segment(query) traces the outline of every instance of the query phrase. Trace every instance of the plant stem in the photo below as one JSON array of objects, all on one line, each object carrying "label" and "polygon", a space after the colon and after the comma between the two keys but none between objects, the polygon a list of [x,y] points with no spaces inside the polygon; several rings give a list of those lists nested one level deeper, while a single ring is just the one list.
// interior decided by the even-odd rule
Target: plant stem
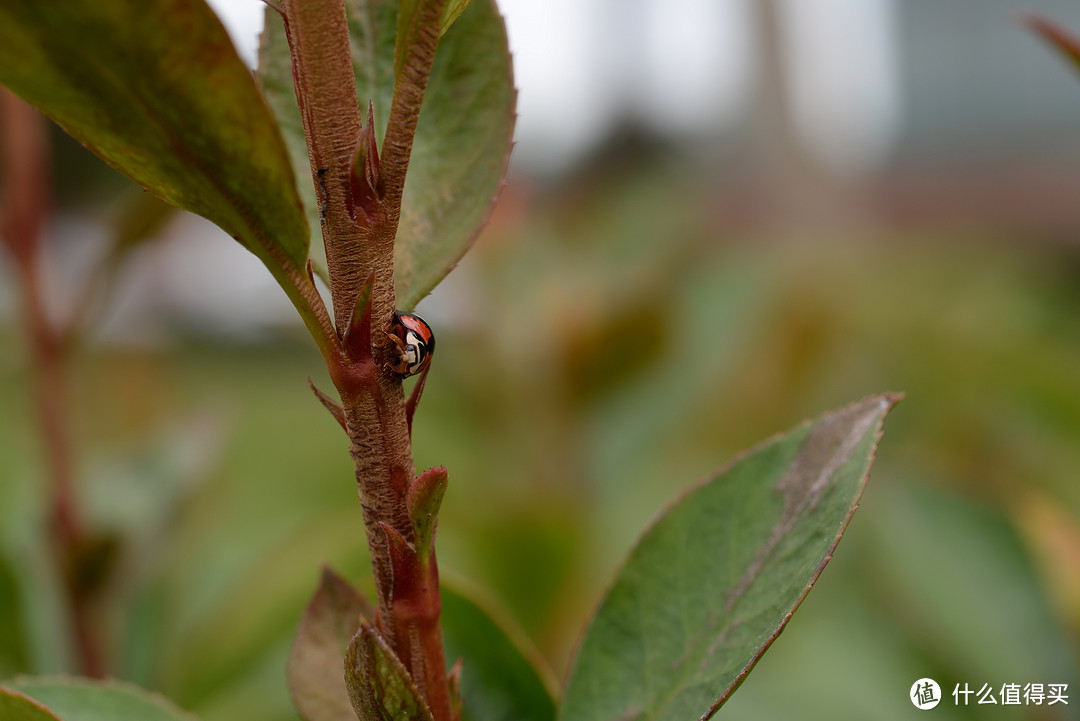
[{"label": "plant stem", "polygon": [[453,712],[447,676],[440,621],[441,601],[439,594],[438,571],[433,553],[420,554],[415,546],[409,543],[392,529],[384,527],[395,572],[394,583],[395,600],[393,621],[400,644],[399,655],[405,663],[418,687],[426,689],[425,697],[435,719],[453,719]]},{"label": "plant stem", "polygon": [[379,193],[393,214],[392,222],[396,228],[407,169],[424,94],[433,65],[439,39],[440,23],[447,0],[417,0],[413,14],[403,35],[399,32],[398,42],[405,45],[403,60],[396,74],[392,105],[380,160]]},{"label": "plant stem", "polygon": [[[394,244],[399,222],[402,191],[420,107],[434,57],[445,0],[419,0],[405,36],[405,59],[396,84],[373,198],[364,199],[367,207],[360,210],[351,185],[357,154],[362,138],[361,115],[356,90],[346,18],[342,0],[288,0],[281,4],[293,62],[295,87],[308,144],[313,183],[323,205],[322,228],[338,337],[354,334],[363,342],[344,342],[339,356],[330,360],[329,372],[340,394],[375,577],[380,633],[405,663],[439,721],[451,721],[441,635],[437,586],[419,595],[396,591],[385,526],[410,545],[416,537],[406,504],[415,471],[401,378],[386,367],[396,348],[385,339],[394,318]],[[422,620],[423,634],[399,625],[395,605],[413,606],[412,615]],[[370,295],[362,292],[371,277]]]},{"label": "plant stem", "polygon": [[[377,264],[378,255],[371,252],[370,229],[358,226],[348,212],[349,182],[361,128],[344,7],[341,0],[291,0],[281,4],[293,62],[295,86],[309,149],[313,183],[324,207],[322,227],[338,336],[348,327],[363,281],[374,269],[376,289],[384,298],[389,288],[390,303],[372,301],[378,312],[372,326],[381,329],[387,328],[393,311],[392,258]],[[380,617],[389,618],[392,574],[379,521],[390,523],[404,532],[408,518],[394,518],[394,506],[403,506],[403,491],[394,491],[411,479],[411,450],[407,437],[393,432],[392,419],[395,396],[403,396],[399,385],[380,383],[376,364],[342,354],[331,362],[329,370],[341,395],[375,575]]]},{"label": "plant stem", "polygon": [[3,166],[1,222],[4,241],[13,256],[20,286],[24,318],[34,367],[33,381],[38,420],[50,478],[50,529],[53,550],[67,596],[80,671],[85,676],[100,677],[104,675],[103,656],[94,629],[89,599],[78,584],[77,562],[84,535],[74,496],[73,469],[62,334],[47,316],[39,263],[41,232],[48,202],[47,141],[44,119],[31,107],[6,91],[0,91],[0,113]]}]

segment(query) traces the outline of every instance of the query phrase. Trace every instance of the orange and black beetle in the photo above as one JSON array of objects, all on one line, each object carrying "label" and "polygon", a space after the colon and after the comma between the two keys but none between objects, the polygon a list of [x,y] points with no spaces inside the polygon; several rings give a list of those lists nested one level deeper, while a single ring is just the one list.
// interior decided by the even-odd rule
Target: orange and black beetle
[{"label": "orange and black beetle", "polygon": [[399,348],[401,355],[398,363],[390,365],[390,369],[405,377],[422,373],[429,365],[434,351],[435,341],[433,333],[429,325],[417,315],[409,313],[395,312],[395,323],[390,337]]}]

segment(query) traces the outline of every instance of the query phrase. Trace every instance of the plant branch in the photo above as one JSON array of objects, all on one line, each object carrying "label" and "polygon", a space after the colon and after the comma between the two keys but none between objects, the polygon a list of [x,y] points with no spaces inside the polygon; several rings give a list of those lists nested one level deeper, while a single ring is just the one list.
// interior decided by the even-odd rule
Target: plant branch
[{"label": "plant branch", "polygon": [[[342,0],[288,0],[281,5],[292,59],[295,89],[307,141],[312,181],[322,208],[322,230],[338,337],[343,337],[350,326],[363,282],[376,269],[366,246],[365,230],[355,223],[348,210],[353,161],[362,130],[352,66],[346,17]],[[328,360],[328,368],[342,398],[343,414],[354,460],[376,579],[380,616],[389,615],[390,567],[378,522],[387,521],[393,500],[390,465],[380,447],[381,425],[389,399],[379,393],[375,360],[349,356],[343,351]]]},{"label": "plant branch", "polygon": [[393,224],[397,225],[405,179],[421,107],[435,57],[446,0],[418,0],[411,16],[404,26],[399,20],[398,46],[399,66],[396,70],[393,99],[380,162],[379,194],[390,212]]},{"label": "plant branch", "polygon": [[295,88],[308,147],[312,181],[322,208],[322,229],[337,327],[340,334],[362,284],[371,268],[364,272],[361,231],[349,213],[350,181],[354,156],[361,133],[361,117],[355,87],[345,10],[341,0],[288,0],[282,4],[286,32],[292,57]]},{"label": "plant branch", "polygon": [[453,715],[446,669],[440,620],[441,607],[437,566],[433,553],[421,554],[394,529],[384,524],[384,530],[393,565],[395,603],[393,609],[393,623],[399,643],[399,656],[409,670],[414,681],[424,694],[435,719],[451,719]]},{"label": "plant branch", "polygon": [[293,66],[296,93],[307,139],[312,180],[322,205],[322,228],[337,334],[342,339],[340,355],[329,360],[329,372],[341,398],[341,410],[350,444],[377,589],[379,630],[386,643],[399,655],[440,721],[451,721],[451,711],[439,623],[437,572],[433,561],[424,564],[423,584],[402,584],[400,572],[395,579],[394,541],[409,549],[416,539],[407,500],[415,471],[411,453],[410,424],[400,376],[388,369],[395,347],[385,339],[394,319],[394,244],[399,223],[402,192],[420,108],[434,58],[445,0],[417,2],[398,40],[404,50],[394,92],[382,155],[378,156],[370,104],[367,127],[362,127],[345,13],[341,0],[288,0],[282,4]]},{"label": "plant branch", "polygon": [[51,322],[46,312],[39,263],[41,234],[48,202],[48,155],[46,130],[42,115],[6,90],[0,90],[0,140],[2,160],[2,204],[0,208],[0,234],[12,254],[20,285],[23,311],[34,367],[33,382],[39,427],[50,477],[50,528],[53,550],[66,593],[81,674],[98,678],[104,675],[103,657],[94,628],[88,595],[78,582],[78,565],[85,535],[75,502],[70,430],[67,419],[68,408],[63,356],[62,332]]}]

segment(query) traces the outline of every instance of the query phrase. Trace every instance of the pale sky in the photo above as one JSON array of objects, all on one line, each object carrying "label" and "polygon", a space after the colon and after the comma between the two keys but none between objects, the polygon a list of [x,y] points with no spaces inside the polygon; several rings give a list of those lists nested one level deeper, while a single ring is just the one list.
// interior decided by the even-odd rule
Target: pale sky
[{"label": "pale sky", "polygon": [[[630,113],[667,135],[713,129],[734,123],[750,101],[754,80],[753,44],[754,0],[498,0],[506,19],[519,91],[518,123],[513,164],[518,171],[553,172],[568,166],[597,143],[620,117]],[[870,169],[886,156],[897,131],[900,103],[891,0],[781,0],[782,22],[797,126],[811,153],[838,172]],[[211,0],[247,61],[254,64],[256,36],[262,25],[263,4],[258,0]]]}]

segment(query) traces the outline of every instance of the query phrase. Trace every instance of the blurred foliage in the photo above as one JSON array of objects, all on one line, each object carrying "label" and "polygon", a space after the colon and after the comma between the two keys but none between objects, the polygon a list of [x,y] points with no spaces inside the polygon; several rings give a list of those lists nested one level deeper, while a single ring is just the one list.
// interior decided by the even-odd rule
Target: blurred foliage
[{"label": "blurred foliage", "polygon": [[[819,412],[881,390],[905,391],[908,397],[893,413],[867,491],[839,551],[788,629],[722,712],[720,718],[907,718],[912,708],[904,698],[914,679],[933,675],[947,693],[938,717],[976,718],[979,708],[953,708],[949,694],[955,683],[1069,683],[1072,703],[1037,718],[1074,718],[1080,702],[1075,656],[1080,617],[1080,294],[1078,250],[988,228],[906,231],[867,224],[835,230],[727,225],[728,200],[715,180],[663,155],[579,174],[548,188],[513,182],[477,248],[418,311],[436,325],[440,347],[413,430],[418,468],[445,463],[451,480],[439,528],[439,561],[497,596],[562,676],[580,628],[633,539],[663,505],[742,449]],[[307,376],[326,389],[319,356],[297,336],[232,347],[182,335],[164,349],[94,347],[73,357],[76,422],[85,503],[101,531],[120,536],[120,574],[105,599],[116,675],[161,691],[208,721],[243,718],[294,719],[284,681],[285,660],[296,623],[325,563],[367,584],[362,522],[344,436],[306,388]],[[42,466],[30,416],[19,328],[12,320],[0,334],[0,673],[61,671],[67,666],[58,598],[42,544]],[[996,708],[1002,719],[1033,717]]]},{"label": "blurred foliage", "polygon": [[[114,680],[95,681],[83,678],[62,677],[25,677],[9,681],[0,690],[0,713],[6,721],[99,721],[197,721],[194,717],[177,708],[169,700],[128,683]],[[32,705],[24,703],[30,699],[34,700]]]}]

